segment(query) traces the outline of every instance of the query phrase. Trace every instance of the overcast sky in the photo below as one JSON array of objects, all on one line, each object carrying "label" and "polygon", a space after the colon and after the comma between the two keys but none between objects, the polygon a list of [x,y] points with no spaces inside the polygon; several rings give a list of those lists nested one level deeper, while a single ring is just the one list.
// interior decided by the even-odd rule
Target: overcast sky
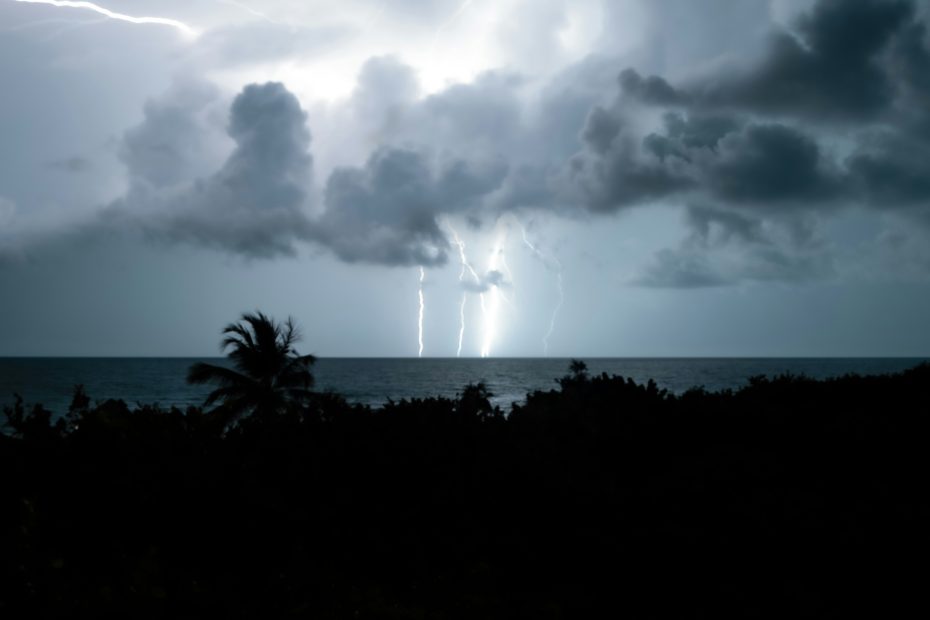
[{"label": "overcast sky", "polygon": [[417,356],[509,356],[926,356],[930,350],[930,2],[901,0],[261,0],[101,0],[97,5],[39,0],[0,0],[0,355],[216,355],[220,328],[250,309],[295,318],[304,330],[303,351],[325,356]]}]

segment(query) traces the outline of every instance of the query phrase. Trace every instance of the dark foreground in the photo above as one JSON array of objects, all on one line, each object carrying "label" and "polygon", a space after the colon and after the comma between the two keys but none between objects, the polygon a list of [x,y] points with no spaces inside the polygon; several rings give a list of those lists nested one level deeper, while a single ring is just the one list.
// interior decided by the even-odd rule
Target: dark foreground
[{"label": "dark foreground", "polygon": [[306,409],[273,416],[255,415],[225,433],[214,417],[196,409],[167,411],[109,401],[93,408],[78,395],[67,418],[53,426],[46,411],[6,410],[15,435],[0,437],[0,615],[7,618],[129,611],[134,617],[183,617],[446,618],[593,618],[597,609],[628,617],[839,617],[869,609],[886,614],[918,604],[924,612],[928,542],[928,431],[930,427],[930,365],[899,374],[817,381],[794,377],[758,378],[737,392],[690,391],[679,397],[620,378],[575,373],[560,380],[560,390],[530,394],[525,405],[505,413],[491,407],[480,385],[467,387],[460,398],[402,401],[378,410],[350,406],[337,396],[321,395]]}]

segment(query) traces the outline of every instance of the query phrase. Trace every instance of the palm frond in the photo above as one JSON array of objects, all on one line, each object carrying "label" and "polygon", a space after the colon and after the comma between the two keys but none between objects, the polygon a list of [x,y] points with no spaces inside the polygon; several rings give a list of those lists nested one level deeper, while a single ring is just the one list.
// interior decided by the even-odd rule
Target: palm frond
[{"label": "palm frond", "polygon": [[189,368],[187,378],[188,383],[197,384],[214,383],[218,383],[225,386],[229,386],[239,384],[249,384],[253,382],[252,378],[228,368],[200,362],[194,364]]},{"label": "palm frond", "polygon": [[301,339],[300,331],[292,317],[279,324],[261,312],[242,313],[239,322],[228,324],[223,330],[222,347],[234,368],[201,363],[192,365],[188,373],[188,382],[196,384],[212,383],[219,386],[207,396],[205,405],[220,404],[215,410],[226,419],[234,420],[238,416],[260,412],[266,414],[284,411],[292,406],[306,404],[313,396],[314,377],[309,368],[317,361],[314,355],[299,355],[293,346]]}]

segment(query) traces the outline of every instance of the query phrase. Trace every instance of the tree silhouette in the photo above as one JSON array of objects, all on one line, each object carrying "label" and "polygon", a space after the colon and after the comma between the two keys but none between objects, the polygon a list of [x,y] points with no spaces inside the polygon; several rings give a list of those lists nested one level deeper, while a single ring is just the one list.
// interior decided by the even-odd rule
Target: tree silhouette
[{"label": "tree silhouette", "polygon": [[215,384],[219,386],[206,397],[205,406],[220,403],[213,412],[222,416],[227,425],[246,415],[272,415],[305,403],[312,398],[314,379],[309,367],[316,361],[314,355],[299,355],[293,345],[301,338],[296,326],[290,316],[282,325],[260,312],[243,314],[239,322],[227,325],[222,333],[226,335],[220,346],[232,363],[233,368],[199,362],[191,365],[186,381],[193,384]]},{"label": "tree silhouette", "polygon": [[575,378],[582,378],[586,376],[588,372],[587,365],[584,361],[576,359],[572,359],[570,365],[570,371]]}]

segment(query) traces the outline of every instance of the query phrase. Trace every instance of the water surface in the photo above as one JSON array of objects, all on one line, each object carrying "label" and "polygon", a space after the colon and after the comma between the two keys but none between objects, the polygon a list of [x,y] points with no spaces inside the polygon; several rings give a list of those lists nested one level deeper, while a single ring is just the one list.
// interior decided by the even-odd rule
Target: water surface
[{"label": "water surface", "polygon": [[[352,402],[374,405],[407,397],[453,396],[469,383],[484,381],[494,395],[493,401],[505,408],[512,402],[522,400],[528,391],[556,389],[555,379],[567,374],[570,360],[553,358],[500,359],[321,358],[313,367],[318,389],[330,389],[344,395]],[[226,359],[156,358],[0,358],[0,405],[12,402],[14,393],[20,393],[28,403],[40,402],[57,414],[65,412],[75,384],[82,384],[94,401],[117,398],[131,403],[158,403],[165,406],[201,405],[210,387],[186,385],[186,371],[196,360],[225,365]],[[677,393],[699,384],[711,390],[741,387],[750,376],[779,374],[787,372],[822,378],[850,373],[869,374],[896,372],[916,365],[927,358],[585,358],[591,372],[622,375],[643,383],[652,377],[662,387]]]}]

